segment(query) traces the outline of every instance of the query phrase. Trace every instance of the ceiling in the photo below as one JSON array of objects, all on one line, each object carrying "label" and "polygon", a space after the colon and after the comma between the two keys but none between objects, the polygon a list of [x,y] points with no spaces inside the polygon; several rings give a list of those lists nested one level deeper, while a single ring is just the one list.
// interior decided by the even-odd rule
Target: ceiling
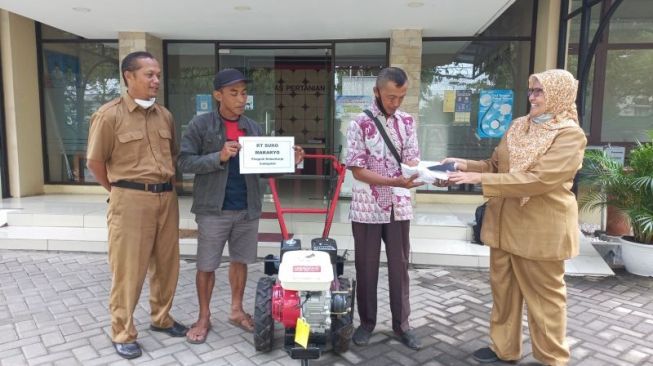
[{"label": "ceiling", "polygon": [[0,8],[89,39],[118,39],[118,32],[131,31],[147,32],[162,39],[172,40],[312,40],[376,38],[389,38],[391,29],[422,28],[424,37],[461,36],[472,36],[480,33],[516,0],[397,0],[393,1],[363,0],[193,0],[179,1],[157,0],[0,0]]}]

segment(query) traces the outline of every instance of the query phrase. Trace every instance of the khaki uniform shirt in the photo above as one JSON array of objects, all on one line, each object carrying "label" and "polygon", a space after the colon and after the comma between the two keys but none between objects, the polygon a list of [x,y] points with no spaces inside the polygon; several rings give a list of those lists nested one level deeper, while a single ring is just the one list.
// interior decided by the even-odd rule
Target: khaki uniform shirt
[{"label": "khaki uniform shirt", "polygon": [[87,159],[106,162],[109,183],[121,180],[143,183],[160,183],[170,181],[175,175],[175,160],[177,153],[174,122],[171,114],[165,107],[155,104],[147,109],[141,107],[126,93],[121,97],[113,100],[100,107],[91,118],[88,142]]},{"label": "khaki uniform shirt", "polygon": [[[579,250],[578,208],[575,196],[571,190],[575,174],[581,166],[587,139],[582,129],[578,126],[561,129],[550,147],[528,171],[509,173],[509,151],[504,137],[488,161],[467,161],[467,171],[493,174],[482,174],[482,183],[483,195],[489,199],[484,216],[481,234],[481,239],[485,244],[531,260],[563,260],[577,255]],[[524,206],[520,205],[520,197],[531,197]]]}]

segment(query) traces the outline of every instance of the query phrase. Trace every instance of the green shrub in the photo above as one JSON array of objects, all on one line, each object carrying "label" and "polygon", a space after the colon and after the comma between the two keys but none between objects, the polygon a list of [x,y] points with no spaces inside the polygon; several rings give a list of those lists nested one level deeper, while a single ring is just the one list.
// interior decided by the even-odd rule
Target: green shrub
[{"label": "green shrub", "polygon": [[[588,193],[579,199],[579,205],[582,210],[591,211],[608,205],[614,207],[628,219],[633,230],[634,238],[638,243],[653,244],[653,143],[638,143],[630,153],[627,167],[614,161],[604,151],[590,150],[586,151],[584,162],[580,177],[581,182],[587,183]],[[649,131],[650,137],[653,141],[653,131]]]}]

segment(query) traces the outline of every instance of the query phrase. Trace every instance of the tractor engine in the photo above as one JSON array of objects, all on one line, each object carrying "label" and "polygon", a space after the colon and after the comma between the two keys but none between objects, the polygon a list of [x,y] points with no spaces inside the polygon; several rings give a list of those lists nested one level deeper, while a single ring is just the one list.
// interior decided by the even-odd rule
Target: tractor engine
[{"label": "tractor engine", "polygon": [[295,327],[297,319],[301,314],[309,325],[312,333],[326,333],[331,328],[331,318],[332,298],[330,288],[334,278],[333,269],[329,254],[323,252],[298,250],[285,253],[279,268],[279,282],[273,286],[272,307],[273,317],[287,328]]},{"label": "tractor engine", "polygon": [[331,306],[331,295],[329,291],[323,292],[300,292],[300,298],[304,299],[302,307],[302,313],[306,321],[310,326],[311,331],[314,333],[324,333],[331,329],[331,314],[330,310]]}]

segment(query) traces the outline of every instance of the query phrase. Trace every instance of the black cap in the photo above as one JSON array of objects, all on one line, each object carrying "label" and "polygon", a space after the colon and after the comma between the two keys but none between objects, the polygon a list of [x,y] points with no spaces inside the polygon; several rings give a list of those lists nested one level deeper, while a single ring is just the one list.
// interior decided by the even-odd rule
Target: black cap
[{"label": "black cap", "polygon": [[214,90],[218,90],[225,86],[233,84],[241,81],[247,83],[251,80],[246,79],[244,75],[238,70],[232,68],[228,68],[220,71],[215,75],[213,83],[214,87]]}]

